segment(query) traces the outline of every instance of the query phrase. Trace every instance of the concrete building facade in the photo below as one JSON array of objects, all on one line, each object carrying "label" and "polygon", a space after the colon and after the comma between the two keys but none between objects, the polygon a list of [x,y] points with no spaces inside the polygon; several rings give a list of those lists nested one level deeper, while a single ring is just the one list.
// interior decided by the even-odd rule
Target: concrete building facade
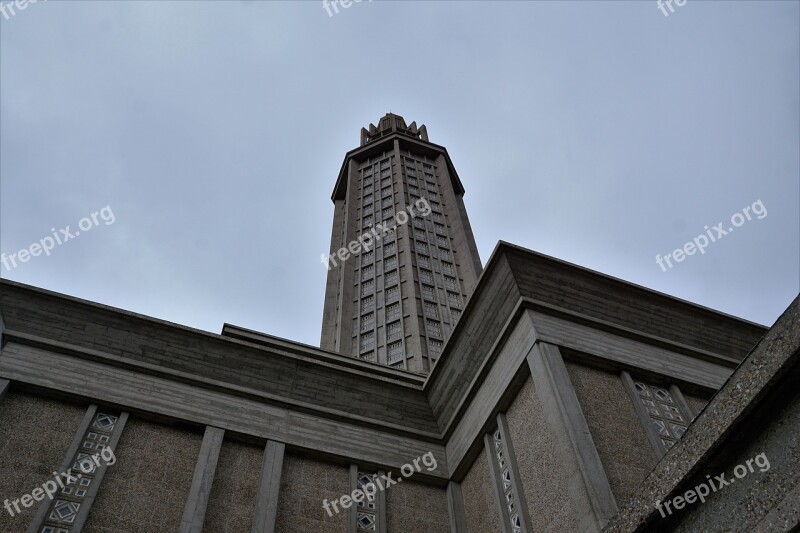
[{"label": "concrete building facade", "polygon": [[[321,349],[227,324],[218,335],[0,279],[0,472],[0,532],[316,532],[503,533],[553,531],[792,530],[800,518],[800,455],[797,381],[800,356],[800,305],[797,299],[772,328],[767,328],[500,241],[484,269],[480,268],[450,158],[427,141],[427,131],[389,115],[389,127],[374,126],[362,131],[362,147],[347,155],[336,189],[333,252],[364,228],[365,165],[380,173],[388,153],[394,210],[409,205],[406,158],[414,158],[418,173],[432,165],[449,241],[462,306],[449,305],[442,257],[429,254],[436,300],[425,298],[413,221],[397,230],[398,261],[404,365],[390,363],[384,319],[375,318],[373,358],[361,351],[362,258],[355,254],[329,271]],[[706,503],[677,506],[675,498],[710,477],[732,470],[763,452],[771,463],[712,493]],[[443,332],[441,354],[431,357],[424,304],[435,301]],[[371,312],[387,311],[384,257],[372,259],[377,283]],[[428,250],[438,234],[432,220],[424,220]],[[672,502],[672,512],[662,512],[655,502]],[[57,474],[71,470],[82,475],[71,480]]]}]

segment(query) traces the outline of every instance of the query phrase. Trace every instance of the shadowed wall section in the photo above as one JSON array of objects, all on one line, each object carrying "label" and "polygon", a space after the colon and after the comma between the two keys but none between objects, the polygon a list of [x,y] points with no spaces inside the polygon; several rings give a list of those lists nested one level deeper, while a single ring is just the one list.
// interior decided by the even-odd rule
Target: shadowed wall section
[{"label": "shadowed wall section", "polygon": [[706,406],[712,395],[710,394],[703,396],[698,394],[683,392],[683,395],[687,403],[692,411],[692,415],[696,417],[702,410]]},{"label": "shadowed wall section", "polygon": [[494,489],[492,485],[486,453],[481,451],[461,484],[465,509],[468,533],[481,533],[499,530],[500,522],[493,493]]},{"label": "shadowed wall section", "polygon": [[[796,364],[793,372],[787,375],[785,388],[765,401],[764,405],[752,416],[737,438],[740,448],[724,448],[682,490],[688,490],[706,481],[706,474],[714,477],[723,473],[731,483],[711,492],[704,503],[697,501],[676,512],[671,506],[672,515],[663,520],[656,519],[656,525],[680,532],[707,531],[797,531],[797,523],[800,515],[800,438],[797,431],[800,426],[800,393],[797,388],[800,369]],[[747,474],[738,479],[734,473],[739,464],[739,475],[746,466]],[[765,455],[754,460],[760,453]]]}]

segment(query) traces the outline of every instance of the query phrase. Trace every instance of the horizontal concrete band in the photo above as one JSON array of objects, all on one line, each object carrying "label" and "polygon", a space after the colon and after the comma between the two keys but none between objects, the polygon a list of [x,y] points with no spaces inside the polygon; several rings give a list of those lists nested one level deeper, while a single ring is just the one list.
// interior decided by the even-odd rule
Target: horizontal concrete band
[{"label": "horizontal concrete band", "polygon": [[[106,402],[285,443],[290,446],[313,451],[339,461],[348,460],[396,469],[410,459],[432,451],[441,467],[431,475],[432,480],[450,479],[454,473],[460,476],[473,458],[483,428],[516,391],[527,354],[536,341],[544,341],[590,355],[622,368],[639,368],[711,389],[717,389],[731,373],[730,369],[703,358],[675,352],[643,342],[643,336],[634,339],[568,320],[562,311],[543,308],[535,302],[520,298],[508,312],[496,318],[504,321],[495,339],[485,339],[486,350],[464,353],[464,366],[474,367],[471,379],[465,383],[454,378],[457,388],[450,386],[434,391],[449,407],[445,433],[427,432],[301,401],[148,363],[54,341],[11,330],[4,330],[5,349],[0,354],[0,377]],[[96,376],[88,388],[74,385],[83,382],[88,374]],[[353,398],[354,412],[364,399],[361,393]],[[50,376],[51,368],[64,368],[58,375]],[[103,386],[112,375],[115,387]],[[429,379],[424,388],[439,387]],[[141,390],[154,391],[150,396],[142,397]],[[238,413],[234,420],[229,414],[232,409]],[[455,394],[446,398],[441,395],[449,391]],[[421,393],[408,388],[408,395]],[[355,394],[348,390],[341,394]]]},{"label": "horizontal concrete band", "polygon": [[418,476],[433,481],[450,479],[443,445],[290,409],[215,390],[211,390],[130,370],[115,367],[9,341],[0,354],[0,377],[107,403],[204,425],[212,426],[242,434],[285,443],[289,446],[312,451],[336,461],[357,460],[361,463],[399,468],[413,458],[432,452],[438,463],[437,470]]},{"label": "horizontal concrete band", "polygon": [[[422,439],[429,439],[435,442],[442,439],[440,432],[421,431],[413,427],[388,422],[346,411],[301,401],[285,396],[185,372],[109,354],[43,338],[20,332],[7,331],[6,340],[15,344],[49,351],[136,372],[192,385],[205,389],[216,390],[277,405],[293,407],[297,410],[370,427],[396,432]],[[402,402],[402,394],[397,394],[398,401]],[[362,391],[358,397],[364,396]],[[415,390],[408,393],[416,394]]]}]

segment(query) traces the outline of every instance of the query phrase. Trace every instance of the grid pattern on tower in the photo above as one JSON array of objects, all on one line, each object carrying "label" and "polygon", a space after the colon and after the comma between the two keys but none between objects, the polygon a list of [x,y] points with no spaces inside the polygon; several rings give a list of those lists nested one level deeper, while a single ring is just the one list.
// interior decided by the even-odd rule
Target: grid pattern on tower
[{"label": "grid pattern on tower", "polygon": [[359,170],[358,231],[359,235],[373,231],[381,234],[381,238],[375,240],[370,250],[362,253],[355,281],[356,289],[353,294],[360,295],[360,301],[355,307],[353,335],[355,355],[365,360],[405,367],[404,328],[402,317],[402,296],[396,231],[386,235],[375,226],[393,226],[396,213],[395,203],[400,197],[394,178],[395,161],[392,155],[385,156],[363,162]]},{"label": "grid pattern on tower", "polygon": [[[353,355],[362,359],[407,369],[409,357],[422,357],[426,368],[440,356],[445,342],[460,318],[467,296],[458,261],[454,254],[447,204],[449,179],[446,169],[439,169],[435,160],[406,151],[385,153],[361,162],[357,171],[357,192],[355,196],[355,232],[359,235],[371,233],[381,235],[352,262],[354,273],[352,347]],[[416,204],[415,215],[393,232],[385,233],[382,228],[396,226],[399,213]],[[417,202],[426,202],[431,211],[423,217]]]},{"label": "grid pattern on tower", "polygon": [[422,198],[429,203],[432,212],[429,216],[416,218],[413,223],[412,244],[416,276],[419,281],[419,292],[422,304],[420,308],[424,317],[421,329],[422,343],[431,362],[439,357],[445,340],[455,326],[466,298],[462,282],[459,278],[457,265],[453,262],[452,243],[443,206],[438,167],[433,162],[406,152],[403,156],[403,176],[408,196],[408,203],[413,205]]}]

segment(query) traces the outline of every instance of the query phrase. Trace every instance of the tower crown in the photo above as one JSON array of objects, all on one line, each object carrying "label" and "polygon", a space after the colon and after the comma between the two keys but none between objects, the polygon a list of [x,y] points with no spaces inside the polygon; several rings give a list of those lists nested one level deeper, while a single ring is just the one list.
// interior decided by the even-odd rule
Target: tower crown
[{"label": "tower crown", "polygon": [[424,124],[418,128],[415,121],[407,126],[403,117],[392,113],[388,113],[378,121],[378,126],[371,124],[366,128],[361,128],[361,141],[360,145],[364,146],[379,138],[397,132],[428,142],[427,128]]}]

